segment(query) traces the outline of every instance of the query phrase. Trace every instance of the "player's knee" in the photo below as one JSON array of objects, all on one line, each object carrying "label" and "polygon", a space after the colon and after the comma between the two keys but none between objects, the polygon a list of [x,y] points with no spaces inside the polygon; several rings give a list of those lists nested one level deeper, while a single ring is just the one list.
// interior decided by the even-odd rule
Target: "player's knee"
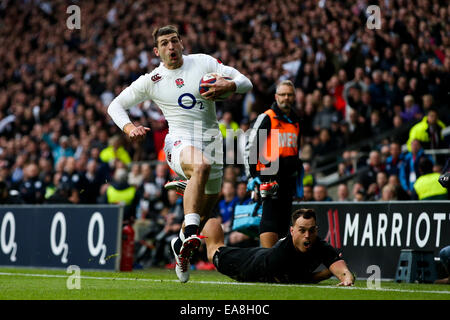
[{"label": "player's knee", "polygon": [[208,177],[211,170],[211,165],[208,163],[202,162],[204,163],[194,165],[193,172],[194,175],[199,176],[204,176]]}]

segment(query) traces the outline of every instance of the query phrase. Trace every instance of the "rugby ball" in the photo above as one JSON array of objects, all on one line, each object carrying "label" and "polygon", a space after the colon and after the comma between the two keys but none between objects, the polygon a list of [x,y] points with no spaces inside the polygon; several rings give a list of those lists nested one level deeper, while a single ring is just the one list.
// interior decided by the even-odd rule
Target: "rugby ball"
[{"label": "rugby ball", "polygon": [[[200,81],[199,86],[199,90],[200,94],[207,92],[209,89],[209,87],[201,86],[206,83],[212,84],[215,83],[216,79],[218,75],[217,73],[208,73],[204,75]],[[234,92],[228,92],[224,94],[213,100],[217,101],[221,101],[226,99],[231,96]],[[232,78],[224,76],[224,79],[228,80],[232,80]]]}]

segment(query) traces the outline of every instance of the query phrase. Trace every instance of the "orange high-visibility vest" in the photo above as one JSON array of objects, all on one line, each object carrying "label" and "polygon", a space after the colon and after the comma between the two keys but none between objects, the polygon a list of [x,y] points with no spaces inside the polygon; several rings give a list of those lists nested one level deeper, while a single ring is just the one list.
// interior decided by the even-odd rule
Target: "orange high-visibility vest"
[{"label": "orange high-visibility vest", "polygon": [[[298,148],[298,142],[300,129],[298,123],[290,123],[282,121],[276,118],[276,114],[271,108],[263,113],[267,114],[270,118],[271,122],[271,129],[268,135],[262,154],[260,153],[263,157],[271,162],[279,158],[294,156],[298,156],[299,151]],[[259,171],[263,170],[266,166],[258,160],[256,168]]]}]

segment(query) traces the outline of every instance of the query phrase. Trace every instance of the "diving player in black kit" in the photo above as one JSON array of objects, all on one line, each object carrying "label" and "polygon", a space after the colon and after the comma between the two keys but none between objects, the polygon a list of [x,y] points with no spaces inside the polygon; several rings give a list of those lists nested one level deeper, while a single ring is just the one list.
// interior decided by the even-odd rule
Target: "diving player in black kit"
[{"label": "diving player in black kit", "polygon": [[[228,247],[224,245],[224,238],[222,228],[218,219],[214,218],[209,219],[204,228],[202,233],[206,238],[207,253],[209,261],[213,262],[218,271],[238,281],[249,282],[294,283],[316,283],[329,278],[333,275],[338,278],[340,286],[352,286],[355,280],[352,274],[347,267],[346,263],[328,243],[318,238],[315,212],[311,209],[297,209],[292,215],[290,231],[285,238],[279,240],[273,248],[244,248]],[[322,263],[326,268],[318,272],[314,272]]]}]

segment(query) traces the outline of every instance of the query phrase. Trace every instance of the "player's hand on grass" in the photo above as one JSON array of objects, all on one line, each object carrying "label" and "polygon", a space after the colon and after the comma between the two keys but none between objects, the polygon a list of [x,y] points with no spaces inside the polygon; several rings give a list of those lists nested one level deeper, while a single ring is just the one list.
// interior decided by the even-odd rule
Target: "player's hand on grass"
[{"label": "player's hand on grass", "polygon": [[350,274],[344,274],[343,280],[341,277],[341,282],[336,285],[339,286],[353,286],[356,278],[355,274],[351,272]]},{"label": "player's hand on grass", "polygon": [[337,284],[337,286],[353,286],[353,281],[349,280],[345,280]]},{"label": "player's hand on grass", "polygon": [[130,139],[132,141],[142,141],[145,137],[146,133],[150,131],[150,128],[142,126],[137,126],[137,127],[130,123],[126,125],[125,124],[124,131]]}]

